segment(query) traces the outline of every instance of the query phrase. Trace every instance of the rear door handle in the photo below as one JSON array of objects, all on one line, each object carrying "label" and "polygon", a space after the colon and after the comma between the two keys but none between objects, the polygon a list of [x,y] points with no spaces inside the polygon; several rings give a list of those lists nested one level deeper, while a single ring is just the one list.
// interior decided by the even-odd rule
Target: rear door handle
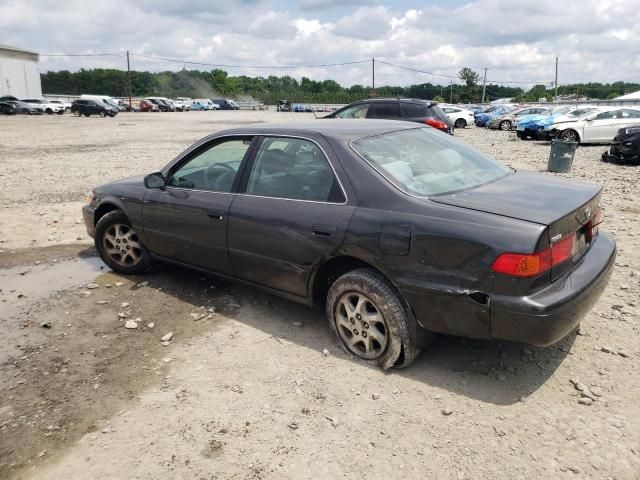
[{"label": "rear door handle", "polygon": [[223,212],[210,210],[206,212],[208,217],[218,221],[222,221],[224,218]]},{"label": "rear door handle", "polygon": [[326,237],[331,237],[335,234],[336,230],[336,228],[331,226],[321,225],[313,225],[312,230],[313,234],[317,236]]}]

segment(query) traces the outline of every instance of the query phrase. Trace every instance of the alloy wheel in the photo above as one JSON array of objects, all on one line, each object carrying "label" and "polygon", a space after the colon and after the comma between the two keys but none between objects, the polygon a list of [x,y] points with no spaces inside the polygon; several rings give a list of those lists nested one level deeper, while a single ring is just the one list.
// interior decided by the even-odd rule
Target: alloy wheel
[{"label": "alloy wheel", "polygon": [[129,225],[123,224],[114,224],[108,227],[103,236],[103,244],[105,252],[116,264],[126,267],[131,267],[136,265],[142,260],[142,248],[136,233]]},{"label": "alloy wheel", "polygon": [[500,129],[504,131],[507,131],[511,129],[511,124],[510,122],[505,120],[500,123]]},{"label": "alloy wheel", "polygon": [[337,303],[335,314],[335,322],[339,336],[350,351],[361,358],[372,360],[382,355],[385,351],[389,338],[388,328],[383,315],[371,299],[361,293],[350,292],[343,295]]},{"label": "alloy wheel", "polygon": [[562,133],[562,139],[566,141],[577,141],[577,135],[574,131],[570,130],[567,130]]}]

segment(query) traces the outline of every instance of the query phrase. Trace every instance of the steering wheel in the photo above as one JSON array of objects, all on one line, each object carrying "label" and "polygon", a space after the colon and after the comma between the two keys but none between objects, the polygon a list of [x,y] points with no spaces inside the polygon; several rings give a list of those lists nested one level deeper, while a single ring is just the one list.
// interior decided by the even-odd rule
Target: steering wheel
[{"label": "steering wheel", "polygon": [[228,172],[236,173],[235,169],[229,165],[221,163],[211,165],[205,170],[204,177],[205,185],[212,188],[217,179],[218,179],[223,175]]}]

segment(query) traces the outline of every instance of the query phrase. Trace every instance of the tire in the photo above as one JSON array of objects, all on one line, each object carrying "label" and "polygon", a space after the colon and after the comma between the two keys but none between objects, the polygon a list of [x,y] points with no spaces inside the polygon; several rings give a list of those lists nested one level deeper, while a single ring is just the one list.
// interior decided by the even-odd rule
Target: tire
[{"label": "tire", "polygon": [[467,125],[467,123],[465,119],[461,118],[458,119],[457,118],[454,124],[454,128],[465,128]]},{"label": "tire", "polygon": [[85,113],[84,116],[88,118],[90,117],[90,114],[89,113]]},{"label": "tire", "polygon": [[499,126],[500,130],[505,131],[510,131],[512,127],[511,123],[512,122],[508,120],[504,120],[500,122]]},{"label": "tire", "polygon": [[562,140],[567,141],[574,141],[579,143],[580,139],[578,133],[574,130],[572,129],[568,129],[563,131],[557,136]]},{"label": "tire", "polygon": [[73,112],[74,116],[79,117],[83,114],[78,110],[77,110]]},{"label": "tire", "polygon": [[[138,274],[148,271],[152,263],[151,255],[139,240],[126,215],[120,210],[113,210],[102,217],[98,222],[95,229],[95,246],[103,262],[114,271],[125,274]],[[126,254],[116,253],[123,250]]]},{"label": "tire", "polygon": [[60,110],[57,112],[55,112],[59,115],[63,115],[65,112],[65,110]]},{"label": "tire", "polygon": [[64,113],[71,113],[71,111],[72,111],[70,107],[66,107],[64,111]]},{"label": "tire", "polygon": [[401,297],[383,277],[372,269],[357,269],[342,275],[330,287],[326,302],[326,312],[330,327],[339,340],[345,351],[386,370],[392,367],[405,367],[412,363],[418,354],[416,326],[415,322],[405,306]]},{"label": "tire", "polygon": [[105,118],[106,117],[106,113],[104,111],[100,111],[99,114],[99,115],[101,118]]},{"label": "tire", "polygon": [[45,111],[45,113],[49,115],[53,114],[53,112],[51,108],[47,108]]}]

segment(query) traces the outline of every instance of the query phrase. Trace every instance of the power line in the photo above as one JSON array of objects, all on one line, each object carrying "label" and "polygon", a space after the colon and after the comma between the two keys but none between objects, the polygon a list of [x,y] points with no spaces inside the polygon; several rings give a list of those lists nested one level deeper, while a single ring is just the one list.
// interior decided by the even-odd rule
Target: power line
[{"label": "power line", "polygon": [[97,57],[108,56],[125,57],[127,54],[117,53],[98,53],[94,54],[39,54],[40,57]]},{"label": "power line", "polygon": [[133,56],[150,59],[170,62],[213,67],[236,68],[268,69],[287,69],[310,68],[319,68],[350,65],[370,62],[370,60],[357,60],[345,62],[310,65],[281,66],[265,65],[241,65],[221,64],[191,61],[146,55],[134,53],[129,54]]},{"label": "power line", "polygon": [[391,66],[393,67],[411,71],[419,73],[431,75],[446,78],[454,79],[458,79],[458,77],[454,76],[425,71],[409,67],[402,66],[394,64],[380,60],[376,60],[376,62]]}]

